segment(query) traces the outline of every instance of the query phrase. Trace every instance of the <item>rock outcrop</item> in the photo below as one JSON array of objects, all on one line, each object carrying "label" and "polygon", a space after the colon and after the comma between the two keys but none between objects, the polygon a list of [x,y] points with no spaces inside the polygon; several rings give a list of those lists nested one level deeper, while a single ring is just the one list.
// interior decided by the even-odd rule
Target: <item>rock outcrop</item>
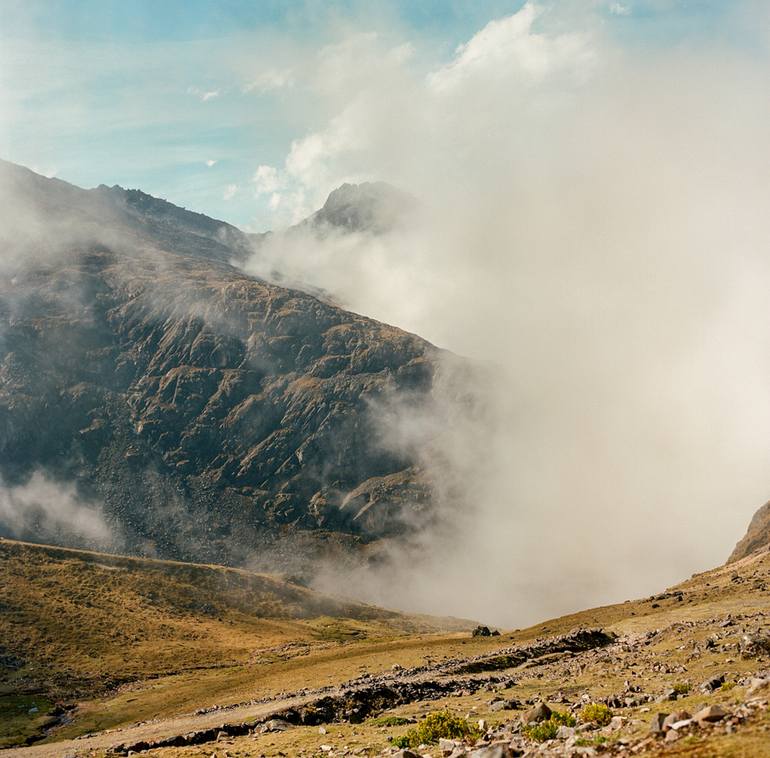
[{"label": "rock outcrop", "polygon": [[741,559],[760,549],[770,547],[770,501],[761,507],[755,514],[752,519],[745,535],[737,544],[729,558],[727,563],[731,563]]}]

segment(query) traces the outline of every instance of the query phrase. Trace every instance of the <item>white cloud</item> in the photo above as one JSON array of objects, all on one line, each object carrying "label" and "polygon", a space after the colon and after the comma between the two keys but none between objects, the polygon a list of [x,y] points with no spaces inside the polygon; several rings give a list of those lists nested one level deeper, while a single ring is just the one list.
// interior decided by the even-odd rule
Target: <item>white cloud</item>
[{"label": "white cloud", "polygon": [[[493,365],[500,384],[489,389],[479,421],[440,413],[418,418],[438,457],[451,462],[460,502],[444,534],[439,532],[401,562],[403,575],[376,576],[369,599],[514,624],[651,591],[723,561],[755,506],[767,498],[767,439],[770,434],[770,348],[767,343],[770,221],[764,207],[770,175],[766,129],[770,116],[768,55],[693,44],[686,57],[678,50],[618,49],[604,15],[608,4],[596,2],[596,18],[559,14],[554,2],[538,16],[533,6],[486,26],[431,75],[387,60],[392,43],[369,37],[354,72],[342,71],[350,90],[326,82],[314,92],[331,118],[292,145],[283,165],[263,177],[282,198],[276,214],[317,208],[328,190],[349,178],[382,178],[421,197],[424,209],[414,228],[372,240],[365,235],[271,243],[262,260],[332,294],[347,307],[423,335],[442,346]],[[458,532],[463,534],[462,556],[455,551]]]},{"label": "white cloud", "polygon": [[66,538],[86,545],[104,547],[117,543],[116,535],[107,524],[100,504],[83,500],[79,497],[73,484],[56,482],[38,471],[26,483],[15,486],[8,486],[0,479],[0,530],[17,538],[56,541]]},{"label": "white cloud", "polygon": [[238,184],[229,184],[225,189],[223,196],[223,200],[228,201],[232,199],[237,193],[239,189]]},{"label": "white cloud", "polygon": [[206,166],[209,167],[213,167],[218,161],[214,159],[209,159],[205,161]]},{"label": "white cloud", "polygon": [[526,3],[516,14],[492,21],[466,43],[458,47],[455,58],[452,62],[430,74],[428,78],[430,86],[438,91],[454,88],[473,79],[481,86],[488,86],[491,80],[514,77],[520,84],[534,83],[555,71],[570,71],[574,73],[585,70],[593,60],[594,56],[586,38],[580,34],[559,34],[550,36],[534,32],[532,27],[541,12],[533,3]]},{"label": "white cloud", "polygon": [[220,94],[220,90],[202,90],[199,88],[194,86],[190,86],[187,90],[188,93],[193,95],[199,98],[202,102],[206,102],[213,99],[218,97]]},{"label": "white cloud", "polygon": [[614,2],[610,4],[609,9],[610,13],[620,16],[627,16],[631,14],[631,7],[620,2]]},{"label": "white cloud", "polygon": [[282,183],[278,170],[272,166],[263,164],[258,166],[253,177],[253,181],[257,194],[266,194],[271,193],[279,189]]},{"label": "white cloud", "polygon": [[268,68],[262,72],[243,87],[243,92],[247,93],[252,91],[265,92],[292,87],[295,82],[294,73],[292,69],[284,69]]}]

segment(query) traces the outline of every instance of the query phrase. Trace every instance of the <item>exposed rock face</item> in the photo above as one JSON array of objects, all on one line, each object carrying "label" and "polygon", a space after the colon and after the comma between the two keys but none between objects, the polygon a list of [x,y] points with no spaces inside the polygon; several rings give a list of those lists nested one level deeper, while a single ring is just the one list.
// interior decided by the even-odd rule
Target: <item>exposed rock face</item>
[{"label": "exposed rock face", "polygon": [[739,560],[760,549],[770,545],[770,501],[761,507],[755,514],[750,523],[746,534],[737,544],[728,560],[729,563]]},{"label": "exposed rock face", "polygon": [[344,184],[331,193],[323,207],[304,222],[317,228],[332,227],[348,231],[365,231],[375,233],[387,232],[399,225],[414,208],[415,200],[407,194],[384,182],[366,182],[359,184]]},{"label": "exposed rock face", "polygon": [[[402,510],[427,501],[429,492],[414,461],[383,444],[375,405],[401,395],[419,402],[431,389],[438,351],[419,337],[328,305],[307,294],[250,277],[226,262],[247,252],[247,238],[235,228],[138,192],[102,187],[87,192],[4,163],[0,167],[0,191],[4,202],[0,288],[0,473],[7,484],[22,482],[38,469],[57,479],[77,482],[84,494],[103,503],[108,518],[124,536],[124,548],[179,558],[232,562],[282,548],[288,564],[325,542],[358,541],[396,534],[402,529]],[[36,538],[34,531],[10,536]]]}]

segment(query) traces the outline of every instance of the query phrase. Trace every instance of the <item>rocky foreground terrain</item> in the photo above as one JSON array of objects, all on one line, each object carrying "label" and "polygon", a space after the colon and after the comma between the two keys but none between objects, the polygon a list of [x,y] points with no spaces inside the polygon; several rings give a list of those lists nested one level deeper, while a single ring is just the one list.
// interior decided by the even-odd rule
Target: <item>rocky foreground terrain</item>
[{"label": "rocky foreground terrain", "polygon": [[[540,756],[621,755],[770,756],[770,552],[764,549],[726,566],[702,574],[654,596],[572,614],[524,630],[496,633],[482,626],[472,631],[437,631],[443,622],[405,618],[367,607],[308,605],[307,619],[298,626],[287,610],[272,606],[272,636],[243,625],[243,612],[220,604],[207,618],[191,607],[185,564],[172,570],[109,557],[80,558],[30,546],[23,550],[42,551],[69,579],[83,574],[82,559],[99,571],[117,571],[132,593],[143,628],[162,610],[170,633],[164,643],[184,666],[152,674],[154,630],[143,647],[140,641],[115,643],[127,662],[145,660],[144,669],[103,688],[68,692],[64,683],[46,702],[29,687],[22,703],[27,719],[39,719],[27,738],[32,746],[8,749],[8,756],[107,756],[143,754],[160,758],[352,755],[445,756]],[[94,589],[88,608],[77,607],[81,626],[94,627],[83,643],[73,634],[82,656],[92,649],[92,668],[108,660],[112,626],[87,624],[107,599]],[[229,652],[216,664],[197,666],[188,653],[204,639],[226,641],[222,631],[234,623]],[[137,584],[135,572],[164,571],[167,584],[148,605],[151,582]],[[35,669],[64,664],[64,654],[34,659],[34,644],[23,672],[29,683]],[[51,587],[51,572],[32,570],[26,583]],[[301,588],[279,590],[289,604]],[[22,684],[11,675],[4,688]],[[337,613],[337,617],[317,617],[318,611]],[[211,591],[211,579],[197,583]],[[6,542],[12,554],[22,549]]]},{"label": "rocky foreground terrain", "polygon": [[[250,239],[233,227],[134,190],[102,187],[87,191],[4,162],[0,166],[0,222],[0,476],[12,494],[21,486],[15,517],[0,520],[0,535],[74,545],[108,547],[138,554],[299,571],[314,559],[416,527],[429,511],[430,487],[414,454],[390,446],[381,419],[392,404],[424,403],[431,393],[441,352],[419,337],[330,305],[304,292],[283,288],[245,274],[236,264],[252,252]],[[78,530],[78,522],[43,504],[19,513],[36,495],[24,488],[31,480],[75,489],[76,499],[102,514],[103,528]],[[325,226],[366,222],[369,204],[356,216],[354,188],[346,187],[343,202],[333,201],[321,217]]]}]

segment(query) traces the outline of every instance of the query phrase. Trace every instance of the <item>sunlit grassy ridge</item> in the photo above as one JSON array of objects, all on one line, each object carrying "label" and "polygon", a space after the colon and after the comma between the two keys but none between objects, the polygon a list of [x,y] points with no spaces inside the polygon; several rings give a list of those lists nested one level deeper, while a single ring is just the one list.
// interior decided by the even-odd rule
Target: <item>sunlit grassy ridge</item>
[{"label": "sunlit grassy ridge", "polygon": [[17,689],[46,687],[55,694],[106,688],[117,683],[200,668],[229,666],[247,662],[261,651],[301,641],[309,644],[430,629],[430,625],[389,611],[335,599],[271,576],[225,567],[132,558],[0,540],[0,636],[5,665],[0,670],[0,687]]}]

